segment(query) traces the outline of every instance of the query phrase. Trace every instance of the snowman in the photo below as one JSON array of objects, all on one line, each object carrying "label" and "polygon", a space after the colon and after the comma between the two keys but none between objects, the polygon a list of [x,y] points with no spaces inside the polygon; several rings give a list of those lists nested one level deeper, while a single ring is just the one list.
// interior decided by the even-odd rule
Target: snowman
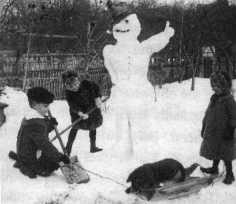
[{"label": "snowman", "polygon": [[135,124],[135,118],[143,118],[145,121],[144,114],[153,102],[153,88],[147,78],[148,67],[150,58],[152,54],[161,50],[167,45],[170,39],[174,34],[174,29],[169,26],[169,22],[167,22],[164,31],[153,36],[141,42],[137,39],[141,31],[141,25],[136,14],[130,12],[128,6],[125,2],[113,3],[108,0],[107,5],[108,9],[111,13],[113,21],[112,31],[113,37],[117,40],[114,45],[110,44],[105,46],[103,50],[104,64],[110,74],[114,86],[112,87],[111,94],[109,101],[111,109],[115,111],[116,121],[117,144],[123,137],[126,144],[129,144],[128,150],[129,154],[132,154],[132,128]]}]

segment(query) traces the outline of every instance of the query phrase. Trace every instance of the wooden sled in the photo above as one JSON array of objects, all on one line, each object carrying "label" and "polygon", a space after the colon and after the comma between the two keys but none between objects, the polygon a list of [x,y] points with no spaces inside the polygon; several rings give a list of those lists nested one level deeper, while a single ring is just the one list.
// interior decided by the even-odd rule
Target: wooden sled
[{"label": "wooden sled", "polygon": [[[201,189],[209,186],[222,179],[222,175],[210,175],[212,176],[196,177],[189,177],[183,182],[178,183],[166,184],[160,188],[155,188],[155,193],[151,199],[151,201],[170,200],[188,196],[192,194],[194,194],[198,193]],[[137,196],[143,200],[148,200],[147,197],[147,192],[144,191],[140,193],[136,193]]]}]

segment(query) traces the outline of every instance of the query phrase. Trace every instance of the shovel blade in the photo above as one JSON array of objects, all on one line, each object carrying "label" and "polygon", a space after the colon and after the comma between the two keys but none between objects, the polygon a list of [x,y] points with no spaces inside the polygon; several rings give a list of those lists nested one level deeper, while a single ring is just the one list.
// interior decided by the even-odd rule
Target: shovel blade
[{"label": "shovel blade", "polygon": [[70,164],[67,164],[63,166],[60,168],[63,175],[65,176],[67,183],[71,184],[75,183],[79,184],[81,183],[85,183],[89,182],[90,179],[88,174],[87,172],[82,166],[77,157],[78,156],[74,156],[70,158],[71,162]]}]

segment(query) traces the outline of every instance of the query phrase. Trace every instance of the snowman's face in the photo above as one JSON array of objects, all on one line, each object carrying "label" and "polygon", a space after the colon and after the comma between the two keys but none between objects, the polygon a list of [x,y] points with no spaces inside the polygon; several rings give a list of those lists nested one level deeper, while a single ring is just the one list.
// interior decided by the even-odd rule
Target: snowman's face
[{"label": "snowman's face", "polygon": [[112,28],[114,38],[118,41],[122,40],[137,39],[137,38],[141,31],[141,26],[136,14],[131,14],[129,15],[118,23],[113,26],[113,30]]}]

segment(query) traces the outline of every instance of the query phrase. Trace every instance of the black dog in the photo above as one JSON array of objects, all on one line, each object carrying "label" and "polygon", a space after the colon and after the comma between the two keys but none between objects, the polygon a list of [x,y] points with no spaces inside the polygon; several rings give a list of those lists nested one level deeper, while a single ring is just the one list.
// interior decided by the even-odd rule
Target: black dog
[{"label": "black dog", "polygon": [[130,187],[126,189],[126,193],[141,193],[149,200],[152,198],[155,192],[155,188],[161,187],[160,184],[168,181],[179,182],[184,181],[186,177],[190,176],[190,174],[200,165],[196,163],[195,163],[190,166],[191,167],[185,168],[184,168],[182,164],[179,162],[173,159],[163,159],[163,160],[153,163],[148,163],[141,166],[135,169],[128,177],[127,182],[131,182],[131,186]]}]

